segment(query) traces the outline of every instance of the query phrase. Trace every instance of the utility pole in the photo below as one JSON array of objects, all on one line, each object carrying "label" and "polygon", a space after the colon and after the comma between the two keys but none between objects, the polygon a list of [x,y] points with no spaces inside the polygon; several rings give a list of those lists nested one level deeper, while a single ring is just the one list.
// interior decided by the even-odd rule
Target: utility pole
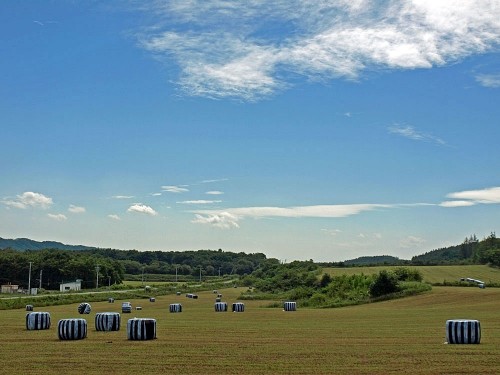
[{"label": "utility pole", "polygon": [[31,295],[31,274],[32,266],[32,262],[29,262],[29,273],[28,290],[28,295]]},{"label": "utility pole", "polygon": [[201,284],[202,278],[202,269],[200,265],[200,273],[199,280]]},{"label": "utility pole", "polygon": [[100,288],[99,287],[99,274],[100,266],[98,265],[96,265],[96,289]]},{"label": "utility pole", "polygon": [[175,271],[176,271],[175,276],[175,280],[177,283],[178,279],[178,267],[176,264]]},{"label": "utility pole", "polygon": [[108,276],[108,291],[110,288],[111,276]]},{"label": "utility pole", "polygon": [[42,286],[42,274],[43,270],[41,268],[40,273],[40,277],[39,281],[40,281],[39,287],[41,290]]}]

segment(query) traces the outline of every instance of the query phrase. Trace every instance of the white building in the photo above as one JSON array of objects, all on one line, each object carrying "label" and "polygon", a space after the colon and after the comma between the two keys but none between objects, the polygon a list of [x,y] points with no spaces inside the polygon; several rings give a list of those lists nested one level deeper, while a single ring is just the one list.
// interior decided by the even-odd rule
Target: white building
[{"label": "white building", "polygon": [[60,284],[60,291],[63,292],[69,291],[72,290],[77,291],[81,290],[81,279],[77,279],[77,280],[73,282],[63,283]]}]

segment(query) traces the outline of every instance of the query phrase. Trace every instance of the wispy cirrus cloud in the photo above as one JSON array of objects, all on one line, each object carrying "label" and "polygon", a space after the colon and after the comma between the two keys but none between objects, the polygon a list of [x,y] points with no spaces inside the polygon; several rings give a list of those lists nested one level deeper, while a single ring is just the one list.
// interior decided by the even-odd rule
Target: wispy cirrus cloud
[{"label": "wispy cirrus cloud", "polygon": [[7,198],[2,201],[2,203],[10,207],[19,208],[19,209],[36,208],[47,209],[53,205],[53,199],[40,193],[32,192],[25,192],[22,194],[17,196],[13,199]]},{"label": "wispy cirrus cloud", "polygon": [[208,191],[206,192],[205,193],[205,194],[210,195],[222,195],[225,193],[221,191]]},{"label": "wispy cirrus cloud", "polygon": [[83,207],[72,205],[70,205],[68,209],[69,212],[77,214],[81,213],[85,213],[86,211],[87,210]]},{"label": "wispy cirrus cloud", "polygon": [[186,188],[187,185],[182,185],[178,186],[174,185],[167,185],[165,186],[161,186],[161,189],[166,192],[175,193],[180,193],[187,192],[190,190]]},{"label": "wispy cirrus cloud", "polygon": [[133,199],[134,197],[135,196],[127,195],[116,195],[111,197],[114,199]]},{"label": "wispy cirrus cloud", "polygon": [[412,126],[406,125],[394,125],[387,128],[388,132],[392,134],[398,135],[403,137],[417,141],[432,142],[441,145],[445,145],[446,143],[444,140],[431,134],[429,134],[419,131]]},{"label": "wispy cirrus cloud", "polygon": [[137,203],[130,206],[127,210],[127,212],[144,214],[152,216],[157,216],[158,214],[152,207],[145,205],[141,203]]},{"label": "wispy cirrus cloud", "polygon": [[140,46],[167,64],[176,63],[180,71],[177,83],[186,94],[216,98],[231,97],[253,100],[273,94],[290,86],[297,74],[311,80],[358,79],[364,72],[375,70],[429,68],[446,65],[475,54],[480,54],[497,48],[500,38],[500,8],[495,0],[388,1],[380,2],[364,0],[351,1],[279,0],[272,1],[250,0],[235,2],[216,0],[200,0],[160,2],[152,0],[141,2],[140,9],[156,17],[154,27],[146,28],[139,37]]},{"label": "wispy cirrus cloud", "polygon": [[50,214],[50,213],[46,215],[51,219],[57,221],[63,221],[67,220],[67,217],[63,214]]},{"label": "wispy cirrus cloud", "polygon": [[494,88],[500,88],[500,74],[477,74],[475,78],[478,83],[485,87]]},{"label": "wispy cirrus cloud", "polygon": [[450,207],[471,206],[477,204],[500,204],[500,187],[491,187],[493,188],[488,188],[476,190],[469,190],[458,192],[451,193],[446,196],[448,198],[457,199],[453,201],[448,201],[441,203],[441,206],[446,207]]},{"label": "wispy cirrus cloud", "polygon": [[223,202],[220,200],[188,200],[186,201],[180,201],[175,203],[182,204],[190,204],[197,205],[195,204],[202,205],[211,204]]}]

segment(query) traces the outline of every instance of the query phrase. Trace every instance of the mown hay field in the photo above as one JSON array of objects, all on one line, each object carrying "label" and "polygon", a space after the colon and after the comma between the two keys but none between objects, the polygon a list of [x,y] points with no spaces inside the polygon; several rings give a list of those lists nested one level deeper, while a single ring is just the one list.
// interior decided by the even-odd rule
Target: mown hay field
[{"label": "mown hay field", "polygon": [[[408,268],[420,270],[425,282],[433,283],[456,282],[463,278],[468,278],[479,279],[486,283],[493,283],[500,284],[500,269],[495,268],[484,265],[452,265],[448,266],[407,266]],[[323,272],[333,276],[359,274],[363,273],[367,275],[375,274],[384,269],[393,269],[399,266],[375,266],[373,267],[356,267],[334,268],[324,268]]]},{"label": "mown hay field", "polygon": [[[0,311],[2,349],[0,353],[0,374],[169,374],[420,374],[499,374],[500,370],[498,355],[500,351],[500,288],[485,288],[435,287],[432,291],[422,295],[403,299],[335,309],[310,309],[300,308],[294,312],[285,312],[281,309],[264,307],[266,301],[245,301],[245,313],[231,313],[231,305],[243,289],[232,288],[221,291],[230,311],[215,313],[214,308],[215,295],[211,292],[200,292],[197,300],[175,295],[157,297],[155,303],[144,299],[130,301],[134,307],[141,306],[141,311],[133,310],[131,314],[121,314],[122,322],[120,332],[96,332],[94,322],[95,312],[121,311],[121,301],[93,303],[90,315],[78,315],[77,304],[41,308],[34,311],[47,311],[51,313],[52,327],[47,331],[26,331],[24,309]],[[459,318],[480,320],[482,327],[482,339],[479,345],[445,345],[445,320]],[[131,317],[157,318],[157,339],[148,341],[127,341],[126,322]],[[60,341],[57,337],[57,323],[60,318],[82,318],[88,321],[88,338],[77,341]],[[169,303],[182,303],[183,313],[169,313]]]}]

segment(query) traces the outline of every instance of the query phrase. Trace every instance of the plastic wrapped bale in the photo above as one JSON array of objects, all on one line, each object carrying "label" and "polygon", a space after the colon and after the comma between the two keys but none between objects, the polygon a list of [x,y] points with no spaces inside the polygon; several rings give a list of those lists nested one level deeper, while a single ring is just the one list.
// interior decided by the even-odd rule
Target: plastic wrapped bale
[{"label": "plastic wrapped bale", "polygon": [[244,303],[238,302],[232,304],[232,312],[244,312]]},{"label": "plastic wrapped bale", "polygon": [[76,340],[85,339],[87,336],[87,321],[84,319],[63,319],[58,321],[58,336],[60,340]]},{"label": "plastic wrapped bale", "polygon": [[225,302],[216,302],[215,305],[215,311],[218,312],[226,312],[227,310],[227,303]]},{"label": "plastic wrapped bale", "polygon": [[78,307],[78,312],[81,314],[89,314],[91,311],[91,305],[89,303],[83,302],[85,303],[81,303]]},{"label": "plastic wrapped bale", "polygon": [[460,319],[456,320],[446,320],[446,339],[449,344],[480,344],[481,332],[480,322],[477,320],[471,320]]},{"label": "plastic wrapped bale", "polygon": [[215,302],[221,302],[221,298],[217,297],[215,300]]},{"label": "plastic wrapped bale", "polygon": [[149,300],[151,302],[155,302],[155,300],[156,302],[155,297],[150,297]]},{"label": "plastic wrapped bale", "polygon": [[115,299],[114,301],[114,298],[110,297],[109,299],[108,297],[108,303],[114,303]]},{"label": "plastic wrapped bale", "polygon": [[284,311],[296,311],[296,302],[292,302],[289,301],[285,302],[284,303]]},{"label": "plastic wrapped bale", "polygon": [[156,320],[149,318],[135,318],[133,319],[129,319],[127,325],[127,338],[130,340],[149,340],[156,339]]},{"label": "plastic wrapped bale", "polygon": [[169,312],[172,313],[178,313],[182,312],[182,305],[179,303],[169,304]]},{"label": "plastic wrapped bale", "polygon": [[180,296],[181,294],[180,290],[179,292],[178,290],[176,293],[177,296]]},{"label": "plastic wrapped bale", "polygon": [[26,315],[26,330],[42,330],[50,328],[51,322],[50,313],[46,312],[31,312]]},{"label": "plastic wrapped bale", "polygon": [[33,305],[28,304],[27,306],[26,304],[26,311],[33,311]]},{"label": "plastic wrapped bale", "polygon": [[193,299],[198,299],[198,295],[194,294],[192,296]]},{"label": "plastic wrapped bale", "polygon": [[130,302],[123,302],[122,305],[122,313],[131,313],[132,309],[132,306]]},{"label": "plastic wrapped bale", "polygon": [[111,312],[106,312],[102,313],[96,313],[95,320],[95,327],[97,331],[120,331],[120,325],[121,319],[119,313]]},{"label": "plastic wrapped bale", "polygon": [[141,306],[137,306],[136,309],[137,310],[142,310],[142,307]]}]

